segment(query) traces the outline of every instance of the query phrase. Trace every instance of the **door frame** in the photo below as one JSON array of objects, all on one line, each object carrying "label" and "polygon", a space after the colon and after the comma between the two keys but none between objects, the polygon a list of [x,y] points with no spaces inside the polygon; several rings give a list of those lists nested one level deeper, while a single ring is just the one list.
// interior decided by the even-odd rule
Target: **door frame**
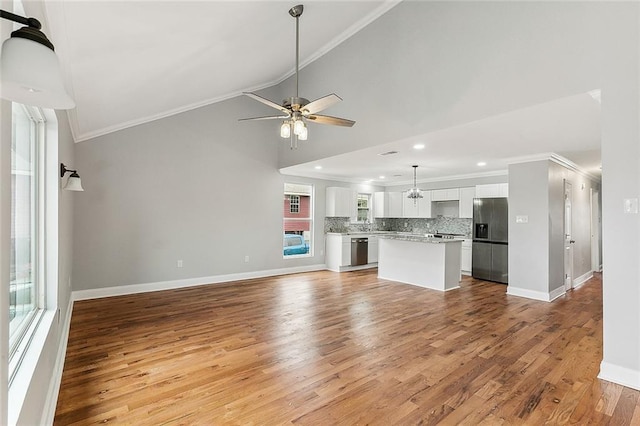
[{"label": "door frame", "polygon": [[599,191],[595,191],[592,187],[590,190],[591,216],[591,270],[598,273],[601,269],[600,250],[600,237],[601,233],[600,228],[601,223]]},{"label": "door frame", "polygon": [[564,286],[565,292],[571,290],[573,287],[574,272],[573,257],[573,245],[575,242],[572,238],[572,224],[573,214],[572,210],[573,198],[573,191],[571,182],[564,178],[563,185],[563,241],[564,263]]}]

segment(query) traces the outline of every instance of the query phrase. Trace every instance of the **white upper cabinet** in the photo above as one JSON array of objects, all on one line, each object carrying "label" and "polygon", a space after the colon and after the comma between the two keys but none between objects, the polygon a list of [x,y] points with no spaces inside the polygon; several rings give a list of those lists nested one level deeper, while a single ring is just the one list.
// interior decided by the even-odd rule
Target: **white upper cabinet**
[{"label": "white upper cabinet", "polygon": [[452,201],[460,199],[459,188],[448,188],[450,189],[431,190],[431,201]]},{"label": "white upper cabinet", "polygon": [[402,217],[407,218],[431,218],[431,206],[432,196],[431,198],[432,191],[422,191],[423,198],[420,198],[416,200],[407,198],[408,191],[402,192],[403,213]]},{"label": "white upper cabinet", "polygon": [[326,187],[326,217],[348,217],[350,218],[354,216],[355,204],[355,193],[350,188],[336,187]]},{"label": "white upper cabinet", "polygon": [[459,214],[459,218],[473,218],[473,200],[476,195],[476,187],[465,187],[460,189]]},{"label": "white upper cabinet", "polygon": [[504,198],[508,197],[508,183],[501,183],[499,184],[494,184],[476,185],[476,198]]},{"label": "white upper cabinet", "polygon": [[432,191],[422,191],[423,198],[418,199],[418,217],[423,218],[431,218],[431,211],[432,207],[431,203],[432,199]]},{"label": "white upper cabinet", "polygon": [[374,218],[398,218],[402,217],[403,205],[401,192],[376,192],[374,195]]}]

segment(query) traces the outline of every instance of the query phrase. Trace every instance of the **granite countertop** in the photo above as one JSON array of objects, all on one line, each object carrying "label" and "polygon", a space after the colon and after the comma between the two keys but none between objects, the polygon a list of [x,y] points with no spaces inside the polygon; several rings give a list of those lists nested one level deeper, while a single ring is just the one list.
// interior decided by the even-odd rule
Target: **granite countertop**
[{"label": "granite countertop", "polygon": [[369,232],[359,231],[354,232],[329,232],[325,235],[348,236],[356,236],[375,235],[381,238],[409,241],[433,243],[438,244],[452,242],[460,242],[464,241],[464,237],[451,239],[441,238],[436,238],[431,234],[420,234],[407,232],[387,231],[373,231]]},{"label": "granite countertop", "polygon": [[341,235],[345,236],[350,235],[387,235],[396,234],[396,232],[392,231],[369,231],[371,232],[363,231],[354,231],[352,232],[327,232],[326,235]]},{"label": "granite countertop", "polygon": [[452,239],[440,238],[435,238],[429,234],[425,234],[421,235],[417,234],[391,234],[387,235],[380,236],[381,238],[388,239],[417,242],[439,244],[445,243],[462,242],[464,241],[464,239],[456,238]]}]

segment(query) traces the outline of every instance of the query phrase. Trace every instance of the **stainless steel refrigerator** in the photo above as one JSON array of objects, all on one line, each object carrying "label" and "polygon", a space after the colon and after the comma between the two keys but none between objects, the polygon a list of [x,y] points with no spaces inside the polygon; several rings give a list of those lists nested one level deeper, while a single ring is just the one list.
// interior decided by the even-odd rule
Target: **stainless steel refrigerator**
[{"label": "stainless steel refrigerator", "polygon": [[474,278],[508,284],[508,207],[507,198],[476,198],[474,201],[473,222],[472,265],[472,275]]}]

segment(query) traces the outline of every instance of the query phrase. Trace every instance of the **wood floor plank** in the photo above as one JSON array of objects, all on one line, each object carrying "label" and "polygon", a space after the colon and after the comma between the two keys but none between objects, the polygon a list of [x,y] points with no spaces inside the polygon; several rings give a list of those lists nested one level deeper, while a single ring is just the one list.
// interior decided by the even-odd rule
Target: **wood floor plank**
[{"label": "wood floor plank", "polygon": [[602,288],[599,274],[579,288],[549,303],[505,295],[507,287],[465,277],[459,289],[444,293],[376,278],[376,269],[345,273],[315,272],[75,302],[62,381],[55,418],[55,425],[125,424],[146,425],[167,424],[308,425],[347,424],[396,425],[425,424],[506,425],[523,424],[637,424],[640,420],[640,392],[596,379],[602,357]]}]

